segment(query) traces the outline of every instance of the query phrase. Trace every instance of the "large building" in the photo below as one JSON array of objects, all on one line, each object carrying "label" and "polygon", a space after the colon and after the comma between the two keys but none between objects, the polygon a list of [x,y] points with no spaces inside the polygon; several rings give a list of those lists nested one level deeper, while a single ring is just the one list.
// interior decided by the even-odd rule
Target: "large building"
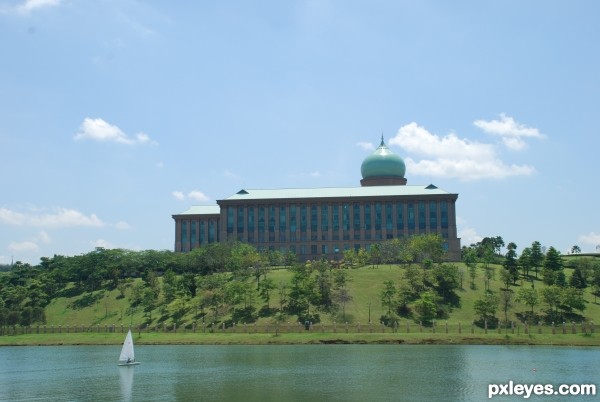
[{"label": "large building", "polygon": [[438,233],[443,237],[449,260],[460,260],[460,240],[457,236],[455,204],[459,194],[447,192],[433,185],[406,185],[404,161],[387,147],[382,137],[380,146],[364,160],[361,166],[362,179],[359,187],[264,189],[243,189],[225,199],[217,200],[217,205],[193,206],[185,212],[171,216],[175,221],[175,252],[185,252],[197,247],[216,242],[239,241],[254,245],[261,250],[276,250],[295,253],[300,260],[316,259],[324,257],[330,259],[337,258],[338,254],[348,249],[368,249],[373,245],[387,240],[419,234]]}]

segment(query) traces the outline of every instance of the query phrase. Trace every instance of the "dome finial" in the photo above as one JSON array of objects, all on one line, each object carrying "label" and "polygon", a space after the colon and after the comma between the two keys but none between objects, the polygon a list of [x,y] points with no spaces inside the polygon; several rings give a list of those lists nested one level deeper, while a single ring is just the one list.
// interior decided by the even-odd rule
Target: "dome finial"
[{"label": "dome finial", "polygon": [[381,138],[381,142],[380,146],[384,146],[385,145],[384,140],[384,136],[382,131]]}]

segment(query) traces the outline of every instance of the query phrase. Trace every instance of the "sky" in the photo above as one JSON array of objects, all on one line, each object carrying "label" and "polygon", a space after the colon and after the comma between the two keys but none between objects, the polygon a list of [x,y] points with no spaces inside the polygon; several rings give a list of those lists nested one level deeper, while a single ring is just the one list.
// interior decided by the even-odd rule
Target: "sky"
[{"label": "sky", "polygon": [[458,233],[464,246],[491,235],[517,244],[517,253],[535,241],[566,254],[575,244],[584,252],[595,252],[600,242],[598,167],[600,143],[600,30],[598,1],[514,0],[382,0],[366,1],[344,0],[268,1],[0,0],[0,265],[20,261],[36,265],[42,257],[85,254],[99,247],[138,250],[173,250],[175,234],[173,216],[195,205],[214,204],[244,188],[359,187],[361,162],[378,146],[382,134],[391,150],[406,160],[408,184],[433,184],[457,196]]}]

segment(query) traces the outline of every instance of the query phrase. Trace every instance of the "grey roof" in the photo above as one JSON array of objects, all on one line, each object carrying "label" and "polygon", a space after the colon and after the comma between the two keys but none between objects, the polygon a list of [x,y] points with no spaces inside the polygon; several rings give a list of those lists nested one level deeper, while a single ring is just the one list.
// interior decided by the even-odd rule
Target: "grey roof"
[{"label": "grey roof", "polygon": [[380,186],[346,187],[314,188],[265,189],[244,189],[223,200],[249,200],[272,199],[278,199],[321,198],[337,198],[360,197],[383,196],[409,196],[432,195],[449,195],[450,193],[433,185],[424,186],[422,185],[396,185],[394,186]]},{"label": "grey roof", "polygon": [[197,206],[192,206],[187,210],[178,215],[205,215],[216,214],[216,215],[220,214],[220,207],[217,205],[195,205]]}]

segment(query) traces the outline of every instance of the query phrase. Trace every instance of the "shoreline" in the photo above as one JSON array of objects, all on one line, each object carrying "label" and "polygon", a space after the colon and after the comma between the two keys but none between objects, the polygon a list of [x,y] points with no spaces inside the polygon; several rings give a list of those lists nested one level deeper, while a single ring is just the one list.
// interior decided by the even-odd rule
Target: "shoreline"
[{"label": "shoreline", "polygon": [[[496,333],[480,334],[392,333],[237,333],[136,333],[134,337],[135,346],[148,345],[315,345],[366,344],[379,345],[383,344],[412,345],[492,345],[529,346],[533,345],[548,346],[600,346],[600,341],[595,334],[500,334]],[[0,336],[0,347],[15,346],[72,346],[121,345],[125,334],[119,333],[64,333],[62,334],[34,334],[4,335]]]}]

